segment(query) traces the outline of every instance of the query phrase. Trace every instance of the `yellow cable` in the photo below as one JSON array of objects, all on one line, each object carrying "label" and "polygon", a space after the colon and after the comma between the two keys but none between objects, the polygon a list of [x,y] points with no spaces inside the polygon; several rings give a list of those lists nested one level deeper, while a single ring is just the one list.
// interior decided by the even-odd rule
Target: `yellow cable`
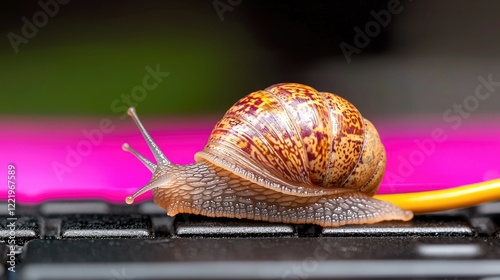
[{"label": "yellow cable", "polygon": [[375,195],[374,198],[390,202],[406,210],[410,210],[417,213],[440,211],[472,206],[486,202],[497,200],[500,200],[500,179],[494,179],[496,180],[487,181],[479,183],[441,190],[421,192],[396,194],[387,194]]}]

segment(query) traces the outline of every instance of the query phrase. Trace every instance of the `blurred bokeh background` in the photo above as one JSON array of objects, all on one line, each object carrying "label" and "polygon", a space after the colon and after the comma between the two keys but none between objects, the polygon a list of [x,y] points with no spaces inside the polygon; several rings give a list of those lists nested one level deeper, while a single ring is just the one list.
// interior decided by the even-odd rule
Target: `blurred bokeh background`
[{"label": "blurred bokeh background", "polygon": [[[102,188],[110,186],[117,173],[130,174],[127,187],[143,185],[148,172],[119,150],[119,143],[126,141],[141,143],[140,151],[148,152],[131,121],[123,116],[127,107],[136,106],[141,116],[171,124],[184,119],[199,133],[169,126],[170,133],[157,135],[158,142],[193,143],[193,150],[169,148],[184,154],[191,160],[194,152],[202,147],[211,126],[237,100],[249,93],[279,82],[298,82],[341,95],[352,102],[369,120],[400,120],[406,117],[422,118],[435,124],[426,127],[420,135],[430,135],[433,127],[443,126],[450,133],[463,123],[488,122],[488,130],[500,123],[500,22],[498,1],[412,1],[408,0],[346,1],[252,1],[248,0],[172,1],[147,0],[143,1],[20,0],[0,2],[0,33],[4,35],[0,47],[0,126],[3,130],[0,152],[3,162],[29,163],[25,177],[34,178],[25,185],[51,181],[46,186],[76,189],[88,183],[82,177]],[[103,144],[94,146],[94,152],[71,165],[71,151],[88,138],[81,133],[95,129],[103,118],[109,118],[117,130],[105,137]],[[57,180],[54,162],[65,164],[70,170]],[[113,163],[126,160],[131,169],[112,170]],[[489,178],[500,176],[500,169],[485,170]],[[110,168],[109,172],[95,165],[98,161]],[[131,179],[140,167],[141,177],[135,181]],[[136,134],[122,133],[121,127],[126,127]],[[199,124],[199,120],[206,117],[209,125]],[[481,84],[483,89],[479,98],[476,91]],[[488,87],[480,80],[491,80]],[[155,131],[166,131],[164,125]]]},{"label": "blurred bokeh background", "polygon": [[[292,81],[304,83],[321,90],[336,92],[349,99],[367,115],[440,114],[473,93],[478,83],[477,76],[493,74],[493,80],[500,79],[500,36],[497,31],[500,26],[500,3],[496,1],[250,1],[243,0],[186,1],[45,1],[44,8],[36,1],[1,1],[0,6],[0,29],[4,39],[0,45],[0,78],[2,102],[0,114],[4,116],[73,115],[121,115],[111,104],[141,85],[148,66],[170,73],[154,90],[148,90],[143,100],[136,102],[142,114],[165,115],[221,114],[239,98],[250,92],[279,82]],[[500,103],[500,93],[496,92],[489,101],[480,103],[478,112],[495,113]],[[367,26],[372,33],[367,44],[356,45],[357,27],[364,32]],[[350,55],[349,64],[341,48],[342,43],[358,49]],[[375,12],[386,21],[385,27],[376,22]],[[382,13],[391,9],[390,18],[384,18]]]}]

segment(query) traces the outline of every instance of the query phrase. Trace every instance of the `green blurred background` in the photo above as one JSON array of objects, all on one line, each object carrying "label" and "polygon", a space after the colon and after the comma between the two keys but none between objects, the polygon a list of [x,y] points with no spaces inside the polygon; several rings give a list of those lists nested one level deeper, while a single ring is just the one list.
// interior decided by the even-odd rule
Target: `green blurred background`
[{"label": "green blurred background", "polygon": [[[352,54],[352,61],[348,63],[339,46],[343,41],[354,46],[357,26],[362,29],[374,19],[372,12],[387,9],[389,1],[218,1],[66,1],[65,5],[52,0],[36,1],[2,1],[0,8],[1,32],[4,36],[0,45],[0,93],[2,98],[0,116],[71,115],[117,115],[110,105],[141,85],[148,65],[170,74],[155,89],[147,91],[147,96],[136,104],[142,114],[190,116],[204,114],[221,114],[242,96],[275,83],[291,81],[308,84],[320,90],[336,92],[350,100],[366,115],[434,114],[439,115],[474,92],[478,76],[492,74],[500,81],[499,36],[500,19],[497,14],[500,3],[493,1],[397,1],[402,12],[392,15],[388,25],[382,28],[358,54]],[[33,19],[43,22],[43,16],[35,17],[43,9],[40,3],[56,3],[58,11],[39,27],[32,38],[24,38],[29,42],[18,44],[18,54],[12,44],[12,33],[21,36],[25,24],[24,17],[33,24]],[[499,92],[477,109],[482,113],[496,113],[500,103]]]}]

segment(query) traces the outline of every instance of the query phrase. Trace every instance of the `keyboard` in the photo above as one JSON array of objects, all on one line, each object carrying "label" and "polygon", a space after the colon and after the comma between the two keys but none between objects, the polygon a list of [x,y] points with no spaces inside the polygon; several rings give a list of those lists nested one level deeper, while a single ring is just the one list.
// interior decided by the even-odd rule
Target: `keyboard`
[{"label": "keyboard", "polygon": [[[170,218],[163,210],[150,201],[132,205],[112,204],[100,201],[58,201],[34,205],[17,205],[16,216],[15,247],[7,247],[11,233],[8,228],[7,204],[0,204],[0,237],[3,241],[0,245],[0,279],[12,280],[103,279],[112,280],[135,279],[400,279],[476,279],[489,280],[500,279],[500,201],[469,208],[418,216],[409,222],[384,222],[372,225],[361,225],[327,228],[311,225],[276,224],[235,219],[213,218],[183,214]],[[9,271],[13,264],[15,272]],[[16,263],[9,263],[14,258]]]}]

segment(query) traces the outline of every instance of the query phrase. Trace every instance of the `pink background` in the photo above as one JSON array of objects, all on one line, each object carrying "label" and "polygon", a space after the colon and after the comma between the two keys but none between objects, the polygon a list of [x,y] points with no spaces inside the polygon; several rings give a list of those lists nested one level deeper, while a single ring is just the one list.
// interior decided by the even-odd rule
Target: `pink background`
[{"label": "pink background", "polygon": [[[68,199],[102,199],[116,203],[124,203],[124,199],[149,181],[150,173],[142,164],[131,155],[121,150],[121,144],[125,141],[152,160],[152,156],[132,120],[111,119],[113,130],[103,134],[102,140],[91,146],[92,150],[69,166],[67,161],[68,147],[73,149],[89,143],[82,131],[97,131],[101,119],[39,119],[3,118],[0,122],[0,162],[6,179],[8,163],[16,165],[16,202],[21,203],[39,203],[47,200]],[[378,129],[388,154],[387,173],[378,193],[394,193],[429,190],[447,188],[491,179],[500,178],[500,139],[499,118],[483,118],[472,120],[465,120],[456,128],[440,119],[434,120],[430,118],[421,119],[378,120],[374,122]],[[191,163],[195,152],[202,149],[217,119],[157,119],[145,118],[143,122],[166,155],[172,162],[180,164]],[[61,174],[59,179],[53,167],[55,162],[68,166],[72,171]],[[0,199],[4,201],[7,197],[7,187],[5,178],[0,188]],[[445,140],[441,141],[432,140],[432,134],[435,129],[440,129]],[[140,201],[153,197],[150,192],[136,199]],[[425,149],[420,148],[416,141],[427,144]]]}]

